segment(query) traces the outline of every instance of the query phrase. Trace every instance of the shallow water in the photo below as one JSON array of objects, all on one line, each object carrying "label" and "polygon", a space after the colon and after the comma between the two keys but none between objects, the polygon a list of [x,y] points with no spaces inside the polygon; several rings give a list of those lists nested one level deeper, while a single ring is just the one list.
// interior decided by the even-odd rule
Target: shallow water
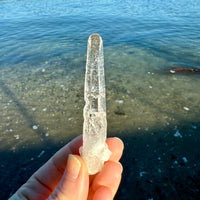
[{"label": "shallow water", "polygon": [[[199,156],[197,148],[199,139],[198,133],[200,114],[200,94],[199,90],[200,80],[200,75],[182,75],[169,73],[170,68],[176,66],[191,68],[195,67],[200,68],[200,11],[200,4],[199,0],[165,1],[158,0],[152,1],[101,1],[27,0],[2,0],[0,4],[0,114],[0,155],[2,159],[0,170],[2,177],[0,185],[5,188],[2,194],[6,197],[11,194],[53,153],[70,139],[82,133],[84,99],[83,101],[85,64],[87,47],[87,40],[90,34],[96,32],[102,36],[104,43],[104,49],[106,84],[107,104],[108,136],[119,136],[125,140],[126,153],[123,160],[125,175],[123,180],[120,199],[125,199],[127,192],[127,184],[132,185],[135,178],[142,170],[149,171],[149,163],[156,164],[151,170],[157,170],[157,156],[165,160],[160,167],[168,175],[170,155],[177,153],[177,159],[186,156],[190,163],[183,170],[198,169],[199,165]],[[131,163],[135,156],[140,164],[134,164],[134,171]],[[180,140],[174,140],[174,134],[181,132]]]},{"label": "shallow water", "polygon": [[117,134],[125,130],[157,130],[170,126],[174,127],[187,122],[192,123],[199,120],[200,96],[199,90],[200,76],[196,75],[189,76],[166,73],[172,66],[200,67],[200,56],[199,37],[200,32],[199,25],[200,16],[199,12],[200,6],[199,2],[194,0],[188,4],[188,1],[177,2],[173,1],[163,2],[158,0],[151,4],[147,1],[140,3],[136,1],[124,1],[120,3],[116,1],[107,2],[89,1],[70,1],[66,2],[62,0],[54,1],[20,1],[0,1],[0,22],[1,26],[0,45],[0,77],[0,103],[1,119],[0,123],[1,133],[0,139],[2,144],[1,149],[10,148],[15,150],[24,145],[34,145],[47,138],[53,141],[58,142],[81,133],[83,120],[82,111],[84,105],[83,96],[83,89],[87,39],[91,33],[98,32],[102,37],[104,41],[105,67],[107,94],[108,135]]}]

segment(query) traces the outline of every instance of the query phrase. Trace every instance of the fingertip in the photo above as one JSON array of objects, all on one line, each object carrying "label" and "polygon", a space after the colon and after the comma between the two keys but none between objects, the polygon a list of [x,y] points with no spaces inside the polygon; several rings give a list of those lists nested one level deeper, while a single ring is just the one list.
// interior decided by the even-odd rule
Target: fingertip
[{"label": "fingertip", "polygon": [[78,155],[74,155],[70,154],[68,157],[68,160],[66,168],[66,173],[65,171],[66,176],[72,177],[72,179],[78,179],[85,176],[85,177],[89,177],[87,167],[85,163],[82,158]]},{"label": "fingertip", "polygon": [[76,155],[69,154],[65,171],[61,180],[58,186],[54,191],[50,197],[49,199],[58,199],[68,199],[72,200],[81,199],[87,199],[89,184],[89,177],[86,165],[80,156]]},{"label": "fingertip", "polygon": [[121,145],[122,149],[124,149],[124,145],[123,141],[119,138],[117,137],[112,138],[116,140],[116,142],[117,142]]},{"label": "fingertip", "polygon": [[112,191],[112,196],[114,197],[121,181],[121,179],[123,168],[121,164],[122,163],[112,161],[108,161],[104,166],[101,172],[96,176],[94,181],[92,185],[93,190],[95,191],[99,190],[97,189],[102,186],[107,187]]},{"label": "fingertip", "polygon": [[74,156],[76,155],[69,154],[67,163],[66,172],[66,178],[71,179],[69,180],[75,181],[77,178],[80,172],[81,167],[81,163],[78,158],[79,157]]},{"label": "fingertip", "polygon": [[106,142],[109,148],[109,149],[112,153],[109,160],[118,161],[119,161],[122,155],[124,149],[124,145],[123,141],[119,138],[115,137],[111,138],[107,138]]},{"label": "fingertip", "polygon": [[103,186],[102,186],[98,188],[94,194],[93,199],[94,200],[111,200],[113,199],[112,194],[112,190],[111,192],[110,188]]}]

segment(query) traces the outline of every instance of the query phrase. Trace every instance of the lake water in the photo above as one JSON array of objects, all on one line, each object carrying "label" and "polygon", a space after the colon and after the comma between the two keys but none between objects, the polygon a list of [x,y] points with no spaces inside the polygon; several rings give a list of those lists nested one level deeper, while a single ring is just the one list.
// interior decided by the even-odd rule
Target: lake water
[{"label": "lake water", "polygon": [[200,75],[181,75],[168,73],[170,69],[177,66],[189,68],[200,68],[200,0],[167,0],[144,1],[128,0],[123,1],[59,0],[2,0],[0,4],[0,115],[0,135],[1,151],[8,149],[15,152],[22,148],[31,147],[42,145],[43,141],[59,143],[64,143],[69,139],[82,133],[83,118],[82,114],[84,103],[83,97],[85,64],[87,47],[87,40],[90,34],[99,32],[104,42],[105,71],[106,79],[108,135],[120,136],[125,132],[133,134],[137,131],[148,134],[151,132],[170,128],[174,129],[186,123],[192,125],[200,120],[200,94],[199,90],[200,80]]}]

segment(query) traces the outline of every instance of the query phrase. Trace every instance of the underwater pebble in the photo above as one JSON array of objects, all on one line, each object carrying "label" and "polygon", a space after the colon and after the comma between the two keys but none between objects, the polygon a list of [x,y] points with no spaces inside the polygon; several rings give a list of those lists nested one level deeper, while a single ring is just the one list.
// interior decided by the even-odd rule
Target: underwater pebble
[{"label": "underwater pebble", "polygon": [[32,108],[32,111],[35,111],[36,109],[37,108]]},{"label": "underwater pebble", "polygon": [[45,133],[45,136],[48,137],[49,135],[49,133]]},{"label": "underwater pebble", "polygon": [[37,157],[39,158],[44,155],[45,151],[43,149],[41,152]]},{"label": "underwater pebble", "polygon": [[174,70],[170,70],[170,73],[175,73],[175,71]]},{"label": "underwater pebble", "polygon": [[174,133],[174,137],[178,137],[182,138],[183,137],[179,131],[177,130],[175,134]]},{"label": "underwater pebble", "polygon": [[189,108],[187,107],[183,107],[184,110],[189,111]]},{"label": "underwater pebble", "polygon": [[36,129],[37,131],[38,127],[37,125],[33,125],[32,127],[35,131]]},{"label": "underwater pebble", "polygon": [[9,129],[10,132],[13,132],[13,129]]},{"label": "underwater pebble", "polygon": [[179,162],[175,160],[173,164],[177,165],[178,163]]},{"label": "underwater pebble", "polygon": [[148,87],[151,89],[154,87],[150,86]]},{"label": "underwater pebble", "polygon": [[188,161],[186,157],[182,157],[183,162],[185,163],[189,162]]},{"label": "underwater pebble", "polygon": [[14,135],[14,137],[18,140],[19,139],[19,135]]},{"label": "underwater pebble", "polygon": [[43,111],[46,111],[47,109],[48,108],[43,108]]},{"label": "underwater pebble", "polygon": [[33,161],[35,159],[33,157],[29,160]]},{"label": "underwater pebble", "polygon": [[197,129],[197,126],[193,125],[192,126],[193,129]]},{"label": "underwater pebble", "polygon": [[139,173],[139,174],[141,178],[144,174],[148,174],[146,173],[148,172],[144,171]]},{"label": "underwater pebble", "polygon": [[116,103],[123,104],[125,102],[122,100],[115,100]]},{"label": "underwater pebble", "polygon": [[43,72],[47,71],[43,68],[42,71]]}]

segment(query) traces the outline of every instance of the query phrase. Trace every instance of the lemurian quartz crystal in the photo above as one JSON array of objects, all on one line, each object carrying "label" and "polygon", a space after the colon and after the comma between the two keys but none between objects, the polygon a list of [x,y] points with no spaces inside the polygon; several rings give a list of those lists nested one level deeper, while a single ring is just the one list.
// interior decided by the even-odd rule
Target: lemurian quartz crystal
[{"label": "lemurian quartz crystal", "polygon": [[87,165],[89,174],[95,174],[101,170],[103,166],[104,162],[108,160],[111,154],[106,143],[107,131],[106,108],[105,83],[104,70],[104,66],[103,43],[102,38],[97,34],[91,34],[88,40],[86,66],[85,79],[84,96],[85,104],[83,112],[84,121],[83,126],[83,145],[80,150],[81,156]]}]

